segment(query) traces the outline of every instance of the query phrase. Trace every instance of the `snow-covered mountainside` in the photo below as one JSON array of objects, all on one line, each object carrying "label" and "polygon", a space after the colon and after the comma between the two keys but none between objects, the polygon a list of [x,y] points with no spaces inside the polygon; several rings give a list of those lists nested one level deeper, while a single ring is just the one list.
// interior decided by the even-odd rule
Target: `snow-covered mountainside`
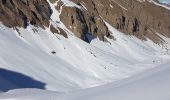
[{"label": "snow-covered mountainside", "polygon": [[[143,42],[134,37],[128,37],[122,33],[119,32],[108,24],[106,24],[117,40],[110,40],[108,43],[102,42],[96,39],[91,42],[91,44],[86,43],[75,37],[70,35],[68,39],[64,38],[63,36],[52,34],[48,29],[44,30],[39,27],[39,32],[35,33],[30,29],[20,29],[21,34],[20,35],[15,31],[4,26],[1,26],[1,49],[0,56],[1,68],[16,72],[30,77],[43,83],[44,84],[43,88],[50,90],[62,91],[66,91],[70,90],[90,87],[96,85],[98,85],[128,77],[132,75],[155,66],[163,63],[170,60],[168,55],[169,53],[168,49],[161,49],[165,48],[157,45],[150,41],[146,42]],[[11,76],[5,75],[0,77],[7,77],[7,81],[9,81],[9,84],[15,85],[10,88],[22,88],[22,86],[20,87],[17,82],[11,80]],[[3,83],[0,83],[2,88],[4,88],[3,91],[11,89]],[[25,81],[21,81],[21,83],[25,83]],[[55,51],[55,54],[51,53]],[[28,86],[29,89],[29,83]],[[24,87],[27,88],[27,86]]]},{"label": "snow-covered mountainside", "polygon": [[[168,100],[170,91],[169,86],[169,77],[170,51],[170,19],[169,21],[170,12],[169,8],[161,4],[156,0],[102,0],[28,0],[2,0],[0,3],[0,81],[0,91],[5,93],[0,93],[0,99],[9,99],[16,100],[20,99],[47,100],[99,100],[116,98],[116,100],[131,100],[136,99],[155,100]],[[160,17],[156,15],[160,13]]]}]

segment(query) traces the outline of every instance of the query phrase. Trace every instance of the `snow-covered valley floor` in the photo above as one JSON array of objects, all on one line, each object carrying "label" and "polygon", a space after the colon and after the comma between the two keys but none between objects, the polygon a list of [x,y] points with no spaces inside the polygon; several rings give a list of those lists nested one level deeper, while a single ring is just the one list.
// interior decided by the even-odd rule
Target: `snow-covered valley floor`
[{"label": "snow-covered valley floor", "polygon": [[169,100],[170,98],[170,66],[169,68],[170,63],[166,63],[161,65],[160,65],[155,68],[152,69],[139,74],[130,78],[124,79],[120,81],[115,82],[101,86],[96,87],[92,88],[74,91],[65,93],[40,90],[36,89],[24,89],[12,90],[6,93],[1,93],[0,95],[0,99],[3,100],[114,100],[112,99],[119,100]]}]

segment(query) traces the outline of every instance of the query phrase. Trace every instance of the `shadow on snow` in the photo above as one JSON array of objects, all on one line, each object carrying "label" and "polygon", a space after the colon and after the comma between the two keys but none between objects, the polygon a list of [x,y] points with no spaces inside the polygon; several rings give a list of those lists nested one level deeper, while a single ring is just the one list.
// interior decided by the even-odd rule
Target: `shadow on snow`
[{"label": "shadow on snow", "polygon": [[35,80],[28,76],[24,75],[20,73],[15,72],[0,68],[0,91],[6,92],[7,91],[12,89],[27,88],[34,88],[41,89],[45,89],[45,83],[43,83],[39,81]]}]

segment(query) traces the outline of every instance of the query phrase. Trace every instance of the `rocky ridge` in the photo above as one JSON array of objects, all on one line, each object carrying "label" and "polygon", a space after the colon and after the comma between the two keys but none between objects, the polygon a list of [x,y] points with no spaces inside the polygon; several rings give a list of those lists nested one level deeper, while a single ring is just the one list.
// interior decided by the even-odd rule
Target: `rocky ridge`
[{"label": "rocky ridge", "polygon": [[[84,25],[86,30],[91,33],[95,36],[98,34],[101,40],[105,40],[103,36],[110,36],[109,32],[107,31],[107,27],[105,27],[104,21],[108,22],[110,24],[119,30],[127,34],[128,35],[133,35],[139,38],[140,39],[145,40],[148,38],[155,42],[155,43],[159,43],[163,42],[161,38],[157,33],[157,32],[167,37],[170,37],[170,19],[169,21],[170,16],[170,12],[168,9],[158,6],[154,3],[160,3],[157,1],[150,2],[148,1],[140,2],[137,0],[71,0],[74,2],[79,5],[85,9],[79,9],[75,10],[76,8],[69,9],[68,7],[64,7],[63,11],[60,17],[67,27],[70,28],[67,26],[83,26],[80,23]],[[75,20],[79,20],[79,18],[73,16],[76,16],[76,14],[81,15],[76,11],[83,12],[86,21],[77,23]],[[75,32],[75,29],[70,29],[74,32],[80,35],[80,34],[84,33],[79,31],[80,28],[77,28]],[[64,18],[65,14],[66,13],[68,14],[67,18],[69,19]],[[93,25],[94,23],[97,27],[97,28],[93,26]],[[74,20],[75,23],[70,23]],[[91,23],[91,26],[86,24]],[[102,34],[101,36],[99,35]]]},{"label": "rocky ridge", "polygon": [[[78,37],[88,42],[89,42],[94,38],[98,38],[103,41],[107,41],[107,38],[116,39],[110,33],[107,26],[106,27],[105,21],[112,25],[112,26],[128,35],[132,35],[137,37],[142,40],[146,40],[149,39],[156,43],[162,43],[163,41],[157,33],[161,33],[164,37],[170,37],[170,10],[169,10],[157,4],[161,4],[156,0],[152,1],[142,0],[70,0],[79,6],[81,8],[65,6],[63,0],[49,0],[52,4],[57,3],[56,10],[61,11],[60,18],[61,22]],[[0,20],[5,26],[12,27],[17,26],[26,28],[29,23],[36,26],[45,27],[43,26],[49,27],[50,23],[50,17],[52,13],[50,6],[46,0],[0,0]],[[61,35],[67,37],[67,32],[61,29],[57,29],[53,26],[50,26],[51,31],[54,33],[59,33],[58,30],[62,31]],[[88,38],[91,37],[91,39]]]}]

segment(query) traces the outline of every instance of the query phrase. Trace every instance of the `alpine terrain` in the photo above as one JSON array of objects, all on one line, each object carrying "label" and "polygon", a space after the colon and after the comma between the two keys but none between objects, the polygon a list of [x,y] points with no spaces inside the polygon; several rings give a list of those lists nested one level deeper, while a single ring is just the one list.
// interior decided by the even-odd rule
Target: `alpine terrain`
[{"label": "alpine terrain", "polygon": [[154,0],[0,0],[0,100],[114,100],[170,100],[170,8],[169,4],[162,1]]}]

